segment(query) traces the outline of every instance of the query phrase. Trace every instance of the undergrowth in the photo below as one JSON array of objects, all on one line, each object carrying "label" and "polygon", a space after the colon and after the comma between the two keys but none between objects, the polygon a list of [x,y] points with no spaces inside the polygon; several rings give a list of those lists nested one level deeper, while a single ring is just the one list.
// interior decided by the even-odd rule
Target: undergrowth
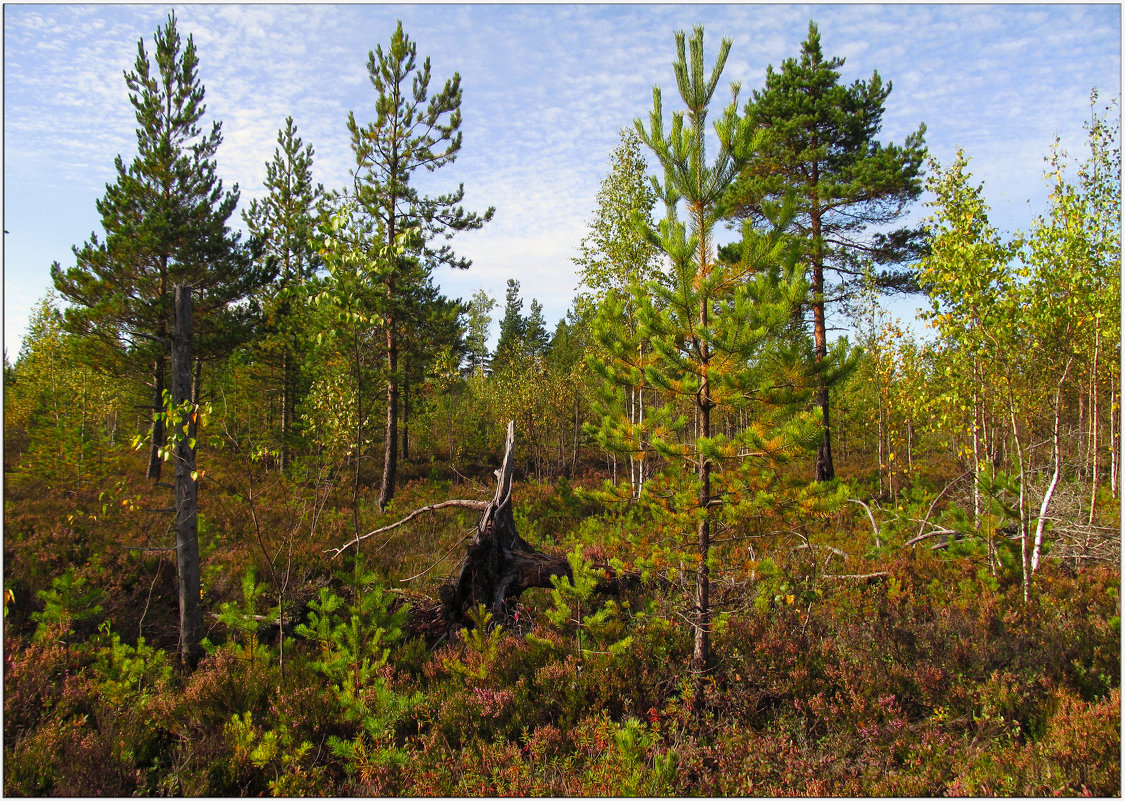
[{"label": "undergrowth", "polygon": [[[530,541],[568,553],[575,579],[528,592],[502,616],[478,608],[470,626],[433,641],[408,634],[412,602],[431,597],[456,566],[459,541],[476,520],[462,511],[427,518],[335,560],[326,550],[349,539],[343,496],[325,502],[313,526],[310,495],[297,482],[262,483],[255,524],[221,464],[201,497],[208,656],[188,675],[175,665],[175,568],[153,528],[161,493],[139,480],[107,478],[141,474],[126,454],[75,493],[36,487],[31,474],[11,473],[6,497],[4,653],[4,791],[10,795],[740,795],[1115,795],[1120,793],[1120,571],[1046,562],[1025,605],[1017,572],[999,563],[995,576],[975,550],[904,549],[891,529],[878,549],[863,509],[846,509],[803,538],[751,536],[718,549],[714,659],[706,681],[704,713],[691,714],[689,601],[673,548],[662,550],[644,513],[596,503],[596,481],[516,486],[517,524]],[[413,508],[474,489],[420,480],[405,486],[385,516],[364,496],[364,524],[374,529]]]}]

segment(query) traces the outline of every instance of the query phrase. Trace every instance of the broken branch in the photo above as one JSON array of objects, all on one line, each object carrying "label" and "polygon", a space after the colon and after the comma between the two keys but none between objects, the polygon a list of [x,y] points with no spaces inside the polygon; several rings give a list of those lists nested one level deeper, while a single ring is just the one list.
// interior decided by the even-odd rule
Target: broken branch
[{"label": "broken branch", "polygon": [[377,529],[355,538],[337,548],[325,549],[335,558],[352,546],[357,544],[361,541],[376,535],[390,531],[403,525],[424,513],[437,511],[446,508],[456,507],[484,511],[488,506],[488,502],[462,499],[453,499],[417,509],[396,523]]}]

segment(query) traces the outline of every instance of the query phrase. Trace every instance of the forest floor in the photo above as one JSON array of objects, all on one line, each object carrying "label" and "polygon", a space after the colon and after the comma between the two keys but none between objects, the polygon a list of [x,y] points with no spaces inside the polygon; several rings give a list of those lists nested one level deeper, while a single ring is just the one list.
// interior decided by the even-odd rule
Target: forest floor
[{"label": "forest floor", "polygon": [[[82,470],[32,454],[5,464],[4,793],[10,795],[546,795],[961,796],[1120,795],[1120,569],[1116,563],[1045,559],[1024,602],[1017,546],[1002,542],[995,572],[980,541],[908,545],[933,490],[874,507],[881,528],[878,548],[865,509],[854,503],[780,533],[760,531],[751,520],[716,549],[713,646],[700,712],[693,711],[690,561],[667,543],[676,536],[644,510],[599,501],[600,476],[515,484],[515,520],[522,536],[544,551],[569,555],[575,581],[526,592],[501,615],[476,614],[473,626],[447,630],[439,618],[440,586],[452,576],[477,516],[465,508],[428,515],[334,559],[330,551],[355,537],[347,486],[299,483],[230,455],[211,455],[199,496],[207,656],[193,673],[178,670],[175,561],[169,546],[168,490],[146,482],[138,455],[114,452],[89,459]],[[364,530],[378,528],[419,507],[453,497],[488,499],[492,490],[486,477],[455,486],[417,467],[385,516],[376,512],[374,487],[360,494]],[[874,500],[855,475],[853,498]],[[605,592],[610,574],[631,576]]]}]

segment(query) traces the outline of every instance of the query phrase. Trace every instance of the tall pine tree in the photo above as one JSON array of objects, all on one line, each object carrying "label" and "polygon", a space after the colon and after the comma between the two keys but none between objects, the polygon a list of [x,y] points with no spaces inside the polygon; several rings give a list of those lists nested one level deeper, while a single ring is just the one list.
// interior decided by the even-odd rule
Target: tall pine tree
[{"label": "tall pine tree", "polygon": [[427,272],[440,264],[464,270],[470,266],[469,260],[457,257],[447,243],[434,248],[432,242],[460,231],[478,229],[493,216],[492,207],[482,215],[463,210],[464,185],[450,193],[431,197],[421,194],[411,180],[419,167],[431,172],[454,161],[461,149],[461,78],[456,72],[437,93],[430,94],[431,69],[428,57],[418,66],[416,45],[404,32],[400,21],[385,52],[380,45],[369,56],[367,70],[377,96],[374,121],[362,126],[350,112],[347,123],[356,162],[353,172],[354,198],[371,223],[373,234],[384,247],[390,247],[404,229],[415,228],[422,234],[416,252],[399,254],[391,268],[381,273],[385,307],[382,312],[386,367],[386,417],[383,473],[379,499],[380,508],[385,508],[394,495],[397,471],[400,368],[398,362],[403,313],[399,296],[410,287],[401,285],[412,270],[407,261],[419,261]]},{"label": "tall pine tree", "polygon": [[[105,235],[102,241],[95,232],[87,243],[74,249],[76,265],[64,271],[57,262],[50,268],[55,287],[72,306],[66,310],[66,328],[86,339],[93,363],[110,373],[146,377],[154,411],[163,409],[173,324],[172,286],[182,284],[195,294],[194,350],[197,363],[224,353],[249,332],[248,306],[236,304],[268,279],[268,271],[254,264],[249,252],[226,226],[239,198],[237,186],[227,193],[216,173],[215,154],[221,142],[221,123],[215,122],[205,134],[198,126],[205,113],[204,89],[197,76],[198,59],[192,37],[183,45],[173,12],[155,34],[155,52],[152,61],[141,39],[133,71],[124,75],[137,122],[137,155],[128,166],[120,155],[115,162],[117,177],[97,204]],[[164,442],[163,422],[155,416],[152,424],[148,476],[159,480],[162,464],[157,450]],[[194,395],[199,396],[199,374],[196,370]]]},{"label": "tall pine tree", "polygon": [[[895,289],[915,289],[912,273],[898,268],[920,254],[921,232],[901,229],[892,232],[882,231],[900,218],[908,204],[920,195],[924,153],[924,126],[907,136],[903,145],[881,144],[876,138],[881,128],[885,101],[893,87],[874,72],[870,80],[841,86],[838,69],[845,60],[823,57],[818,27],[810,21],[808,39],[803,43],[800,59],[786,59],[778,72],[769,66],[764,89],[754,92],[745,109],[746,121],[762,135],[748,163],[743,168],[735,192],[740,217],[762,222],[766,206],[794,193],[798,209],[789,230],[801,241],[812,288],[811,306],[816,360],[823,361],[827,355],[826,303],[837,299],[825,279],[826,269],[838,277],[837,291],[862,280],[862,263],[873,262],[886,268],[878,275],[881,287]],[[817,401],[823,413],[823,440],[816,459],[816,479],[833,479],[828,381],[821,383]]]},{"label": "tall pine tree", "polygon": [[317,222],[324,216],[324,190],[322,185],[313,183],[312,172],[314,147],[301,141],[291,115],[277,137],[278,144],[271,161],[267,162],[265,184],[268,194],[260,200],[254,200],[243,216],[252,235],[262,241],[263,257],[272,260],[278,271],[277,277],[261,294],[266,327],[260,343],[265,361],[276,366],[280,374],[281,406],[281,461],[283,469],[290,461],[291,438],[297,397],[303,390],[300,374],[300,329],[305,300],[304,287],[322,263],[312,241]]}]

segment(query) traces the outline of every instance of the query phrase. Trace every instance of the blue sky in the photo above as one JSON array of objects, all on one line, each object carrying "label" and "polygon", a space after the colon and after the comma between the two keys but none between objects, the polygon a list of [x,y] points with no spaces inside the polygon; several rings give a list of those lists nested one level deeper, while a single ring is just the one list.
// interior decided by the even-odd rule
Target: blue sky
[{"label": "blue sky", "polygon": [[[316,147],[315,177],[329,188],[345,184],[351,160],[345,123],[349,109],[362,121],[372,118],[375,95],[364,69],[369,51],[388,41],[398,19],[432,65],[435,84],[457,71],[462,75],[464,140],[460,158],[428,179],[436,192],[464,183],[468,209],[497,208],[495,220],[483,230],[458,236],[455,249],[475,262],[469,271],[436,276],[446,295],[466,298],[482,287],[502,304],[506,279],[519,279],[526,304],[538,297],[551,325],[567,310],[577,282],[573,263],[620,128],[650,111],[653,84],[664,86],[666,106],[673,92],[674,31],[705,24],[709,63],[721,36],[734,40],[723,82],[741,81],[744,97],[763,84],[766,66],[798,54],[811,18],[818,23],[825,55],[844,57],[843,80],[867,79],[875,69],[892,84],[881,139],[898,141],[925,121],[930,152],[944,164],[963,146],[1003,229],[1024,228],[1044,208],[1043,159],[1057,134],[1073,152],[1080,152],[1091,87],[1098,87],[1104,100],[1121,94],[1121,10],[1119,4],[923,5],[274,5],[176,5],[181,33],[194,35],[210,117],[224,124],[218,171],[227,185],[240,184],[243,208],[259,195],[278,130],[291,113],[302,137]],[[112,179],[114,156],[133,157],[135,124],[122,74],[135,61],[138,38],[152,51],[152,36],[173,5],[17,5],[4,7],[4,337],[10,359],[18,353],[29,309],[50,289],[49,264],[73,264],[71,249],[100,229],[95,203]]]}]

